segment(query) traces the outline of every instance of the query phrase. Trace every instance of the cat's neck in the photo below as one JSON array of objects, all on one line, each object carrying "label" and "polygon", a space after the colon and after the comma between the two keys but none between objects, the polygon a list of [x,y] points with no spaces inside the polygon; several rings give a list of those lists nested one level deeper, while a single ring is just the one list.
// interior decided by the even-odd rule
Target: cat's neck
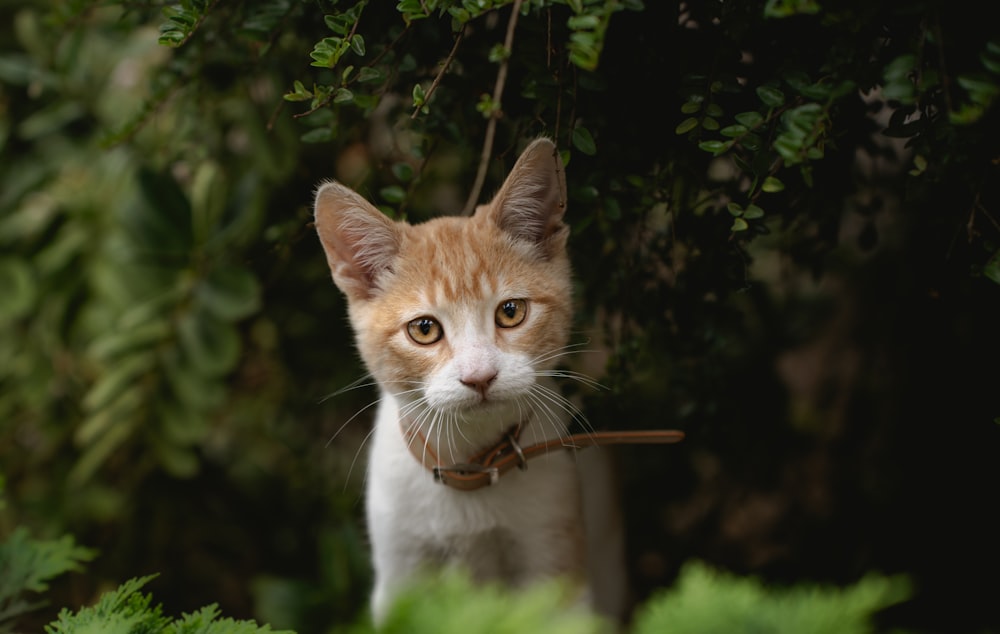
[{"label": "cat's neck", "polygon": [[[391,393],[384,393],[377,424],[392,427],[402,441],[414,454],[422,456],[425,450],[441,464],[461,463],[499,443],[516,430],[522,444],[533,444],[568,435],[568,416],[557,416],[550,408],[536,408],[521,402],[498,403],[485,407],[479,407],[450,414],[433,414]],[[451,422],[445,423],[443,416],[451,416]]]}]

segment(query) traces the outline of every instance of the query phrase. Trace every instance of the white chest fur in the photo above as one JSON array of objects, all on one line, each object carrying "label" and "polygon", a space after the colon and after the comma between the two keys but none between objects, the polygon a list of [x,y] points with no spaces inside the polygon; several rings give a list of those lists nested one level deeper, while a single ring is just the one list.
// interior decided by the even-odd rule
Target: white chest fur
[{"label": "white chest fur", "polygon": [[[528,471],[507,473],[496,485],[473,491],[454,490],[435,481],[430,471],[415,459],[400,428],[398,403],[392,395],[384,393],[377,417],[367,479],[367,517],[376,577],[372,605],[376,620],[383,615],[398,588],[425,567],[435,568],[453,566],[461,567],[479,579],[494,579],[518,586],[543,577],[566,576],[583,581],[585,568],[584,539],[578,473],[573,454],[560,450],[532,461]],[[536,425],[531,434],[541,434],[542,425]],[[552,425],[550,434],[559,430]]]}]

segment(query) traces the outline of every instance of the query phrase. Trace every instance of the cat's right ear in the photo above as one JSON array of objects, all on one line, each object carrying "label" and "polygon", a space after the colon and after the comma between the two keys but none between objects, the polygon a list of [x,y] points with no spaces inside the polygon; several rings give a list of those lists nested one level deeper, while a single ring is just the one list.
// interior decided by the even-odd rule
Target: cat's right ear
[{"label": "cat's right ear", "polygon": [[356,192],[334,181],[327,181],[317,189],[314,205],[315,224],[335,283],[350,299],[369,299],[378,289],[381,276],[392,270],[392,265],[400,249],[401,234],[398,226]]}]

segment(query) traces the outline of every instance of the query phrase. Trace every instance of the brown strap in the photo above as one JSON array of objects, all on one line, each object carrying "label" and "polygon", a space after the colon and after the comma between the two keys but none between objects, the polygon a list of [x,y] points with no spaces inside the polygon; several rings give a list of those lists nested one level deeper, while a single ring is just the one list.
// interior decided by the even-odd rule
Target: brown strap
[{"label": "brown strap", "polygon": [[525,470],[529,459],[556,450],[573,450],[587,447],[623,444],[666,444],[680,442],[684,437],[684,432],[677,430],[659,430],[613,431],[584,433],[553,439],[525,447],[520,446],[517,441],[522,427],[521,423],[514,427],[498,444],[470,458],[468,462],[445,466],[437,465],[437,458],[424,441],[419,448],[410,442],[411,453],[432,471],[436,481],[456,489],[467,491],[475,490],[498,482],[500,476],[516,467]]}]

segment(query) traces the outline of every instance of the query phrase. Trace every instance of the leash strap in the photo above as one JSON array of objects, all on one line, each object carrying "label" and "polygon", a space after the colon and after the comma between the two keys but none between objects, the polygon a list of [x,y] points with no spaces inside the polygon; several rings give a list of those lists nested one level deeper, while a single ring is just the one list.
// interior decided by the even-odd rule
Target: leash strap
[{"label": "leash strap", "polygon": [[444,466],[439,464],[436,455],[431,451],[419,431],[413,433],[423,441],[419,443],[407,442],[412,454],[433,473],[435,481],[458,490],[470,491],[496,484],[502,475],[516,468],[526,471],[529,459],[558,450],[577,450],[592,446],[631,444],[670,444],[680,442],[684,437],[684,432],[677,430],[655,430],[609,431],[576,434],[522,447],[518,442],[523,423],[519,423],[510,430],[498,444],[469,458],[467,462]]}]

